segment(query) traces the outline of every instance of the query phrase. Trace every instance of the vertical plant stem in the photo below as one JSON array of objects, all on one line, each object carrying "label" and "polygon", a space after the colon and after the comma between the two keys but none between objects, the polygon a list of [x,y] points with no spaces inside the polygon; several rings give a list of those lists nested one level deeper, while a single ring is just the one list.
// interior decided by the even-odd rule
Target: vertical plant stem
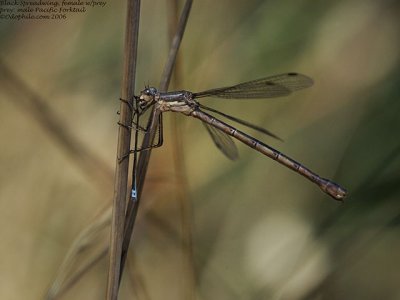
[{"label": "vertical plant stem", "polygon": [[[189,196],[188,187],[188,183],[185,166],[185,158],[183,149],[182,132],[182,128],[179,120],[179,115],[173,113],[171,121],[171,131],[170,138],[172,142],[173,148],[172,154],[174,171],[176,179],[176,195],[181,217],[180,221],[182,238],[181,239],[182,255],[185,281],[183,286],[185,299],[196,299],[196,275],[193,248],[192,212],[192,205]],[[173,40],[173,35],[178,27],[178,0],[171,1],[169,12],[169,23],[168,21],[170,39]],[[172,78],[173,85],[176,87],[180,85],[182,78],[182,55],[178,53]]]},{"label": "vertical plant stem", "polygon": [[[137,167],[137,202],[129,201],[127,209],[123,243],[122,248],[121,265],[120,272],[122,274],[134,226],[141,197],[151,153],[151,149],[147,150],[141,151]],[[175,35],[173,40],[165,68],[161,79],[160,88],[161,91],[167,90],[169,84],[179,47],[183,37],[184,32],[189,15],[192,3],[192,0],[187,0],[181,14],[180,21]],[[157,130],[160,112],[153,110],[147,125],[148,130],[144,137],[141,147],[142,149],[150,147],[153,143]]]},{"label": "vertical plant stem", "polygon": [[159,89],[161,91],[167,91],[172,76],[172,72],[176,62],[177,53],[179,49],[183,36],[189,16],[193,0],[186,0],[178,25],[177,30],[173,39],[171,45],[167,61],[162,75],[160,84]]},{"label": "vertical plant stem", "polygon": [[[112,221],[111,230],[109,268],[107,290],[107,299],[112,300],[117,300],[118,294],[120,277],[122,244],[124,229],[124,222],[126,202],[129,162],[127,158],[120,161],[130,150],[130,142],[131,134],[129,129],[121,126],[120,125],[118,133],[117,160],[116,164]],[[122,99],[129,101],[131,108],[134,94],[136,63],[137,59],[138,38],[140,11],[140,0],[128,0],[127,5],[127,14],[125,38],[125,45],[123,78],[121,92]],[[120,122],[125,125],[130,126],[132,122],[132,113],[128,105],[121,101],[120,114]]]}]

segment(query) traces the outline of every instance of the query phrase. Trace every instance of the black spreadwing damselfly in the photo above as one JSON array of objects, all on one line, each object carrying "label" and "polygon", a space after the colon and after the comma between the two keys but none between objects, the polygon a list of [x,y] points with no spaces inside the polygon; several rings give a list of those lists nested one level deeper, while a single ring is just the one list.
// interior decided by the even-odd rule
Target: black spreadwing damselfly
[{"label": "black spreadwing damselfly", "polygon": [[[319,186],[323,191],[335,199],[341,201],[346,195],[346,190],[332,181],[321,177],[306,167],[280,152],[260,141],[205,112],[204,110],[220,115],[230,120],[276,138],[276,136],[265,129],[201,104],[197,99],[208,97],[213,97],[229,99],[245,99],[268,98],[286,96],[295,91],[309,87],[313,84],[312,79],[299,73],[284,73],[227,87],[217,88],[195,93],[186,90],[167,92],[159,92],[155,87],[146,87],[135,100],[136,102],[134,112],[137,117],[154,106],[153,117],[159,119],[158,129],[159,133],[158,142],[150,148],[161,146],[163,142],[162,113],[170,111],[184,114],[201,120],[205,126],[216,146],[229,158],[233,160],[238,157],[237,149],[231,137],[236,139],[303,176]],[[147,130],[134,123],[135,130]],[[149,148],[144,149],[135,149],[131,151],[132,154]]]}]

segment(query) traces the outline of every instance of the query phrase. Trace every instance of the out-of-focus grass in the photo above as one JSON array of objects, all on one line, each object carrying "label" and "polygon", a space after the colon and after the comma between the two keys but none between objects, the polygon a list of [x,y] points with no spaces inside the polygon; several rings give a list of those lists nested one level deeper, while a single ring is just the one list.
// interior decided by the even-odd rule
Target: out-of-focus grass
[{"label": "out-of-focus grass", "polygon": [[[239,144],[241,160],[231,163],[216,150],[199,122],[182,116],[178,117],[184,133],[185,162],[193,207],[195,269],[199,295],[205,299],[265,299],[276,297],[287,299],[317,298],[364,299],[394,299],[400,295],[397,283],[399,259],[398,216],[400,210],[398,184],[399,79],[399,10],[394,1],[359,1],[351,0],[317,4],[313,1],[199,1],[194,4],[182,48],[184,70],[182,88],[196,91],[252,79],[271,74],[289,71],[303,72],[315,79],[315,86],[287,98],[255,101],[206,100],[208,105],[263,126],[281,136],[286,142],[266,141],[324,176],[333,178],[349,189],[349,197],[343,205],[334,202],[302,178]],[[1,232],[0,299],[36,299],[41,297],[55,273],[73,239],[112,197],[112,187],[107,194],[101,191],[37,124],[28,111],[21,108],[2,84],[0,107],[0,178]],[[112,167],[115,161],[116,113],[118,105],[124,18],[124,6],[108,3],[108,8],[54,23],[26,22],[0,24],[2,57],[28,84],[47,99],[64,124]],[[180,299],[183,293],[180,284],[186,275],[182,257],[178,204],[174,200],[179,186],[175,185],[172,157],[173,146],[167,137],[164,147],[153,152],[141,215],[133,247],[133,257],[121,291],[122,300],[137,292],[143,298],[146,293],[153,299]],[[155,1],[144,1],[141,23],[138,83],[157,85],[167,52],[166,4]],[[65,295],[65,299],[97,299],[103,297],[107,267],[104,260]],[[167,115],[165,129],[170,126]]]}]

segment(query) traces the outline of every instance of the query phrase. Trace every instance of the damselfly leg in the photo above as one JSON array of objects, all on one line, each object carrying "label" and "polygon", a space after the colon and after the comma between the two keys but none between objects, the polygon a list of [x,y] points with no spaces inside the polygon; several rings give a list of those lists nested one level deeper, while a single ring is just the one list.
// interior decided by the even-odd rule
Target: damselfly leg
[{"label": "damselfly leg", "polygon": [[[145,127],[141,125],[139,121],[141,116],[145,114],[152,105],[149,105],[144,107],[140,107],[138,98],[136,95],[132,105],[127,101],[120,98],[120,100],[128,105],[132,113],[132,124],[130,125],[123,124],[118,121],[117,124],[129,130],[133,130],[135,133],[135,141],[139,139],[138,132],[141,132],[145,134],[148,133],[149,129],[148,125]],[[163,123],[162,114],[158,114],[158,124],[157,128],[158,136],[157,142],[152,145],[148,147],[142,148],[135,147],[126,154],[119,158],[118,157],[118,161],[121,162],[132,154],[151,149],[161,147],[163,144]]]}]

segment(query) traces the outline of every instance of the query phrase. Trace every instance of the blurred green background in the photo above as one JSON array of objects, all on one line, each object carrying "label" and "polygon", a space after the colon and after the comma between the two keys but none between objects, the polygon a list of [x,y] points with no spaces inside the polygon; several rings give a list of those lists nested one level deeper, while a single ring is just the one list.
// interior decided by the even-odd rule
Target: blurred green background
[{"label": "blurred green background", "polygon": [[[198,120],[166,114],[164,147],[153,151],[131,252],[120,295],[123,299],[400,299],[399,277],[400,255],[399,222],[400,198],[400,88],[399,50],[400,42],[400,8],[397,1],[226,1],[201,0],[194,3],[181,49],[180,80],[171,88],[195,91],[232,84],[274,74],[295,71],[309,75],[315,82],[313,87],[284,98],[265,100],[205,100],[207,105],[267,128],[284,139],[284,143],[249,132],[325,177],[333,179],[347,188],[350,193],[344,204],[333,201],[308,181],[239,143],[240,161],[230,162],[215,147]],[[1,59],[23,82],[44,99],[60,128],[45,125],[34,107],[28,102],[25,91],[15,87],[9,73],[0,71],[0,177],[0,226],[1,230],[0,299],[43,299],[74,239],[86,228],[101,223],[99,214],[111,205],[116,146],[125,18],[125,5],[108,2],[105,8],[92,9],[83,14],[71,14],[66,21],[0,21]],[[158,85],[168,49],[168,24],[171,14],[170,2],[149,0],[142,3],[137,80],[137,92],[146,84]],[[62,295],[61,299],[105,299],[108,258],[104,256]],[[72,269],[91,259],[93,249],[108,244],[108,230],[103,230]],[[79,147],[59,137],[64,130],[80,143]],[[99,162],[90,167],[82,148]],[[192,253],[188,249],[187,233],[192,237]],[[182,146],[177,145],[176,134],[182,137]]]}]

